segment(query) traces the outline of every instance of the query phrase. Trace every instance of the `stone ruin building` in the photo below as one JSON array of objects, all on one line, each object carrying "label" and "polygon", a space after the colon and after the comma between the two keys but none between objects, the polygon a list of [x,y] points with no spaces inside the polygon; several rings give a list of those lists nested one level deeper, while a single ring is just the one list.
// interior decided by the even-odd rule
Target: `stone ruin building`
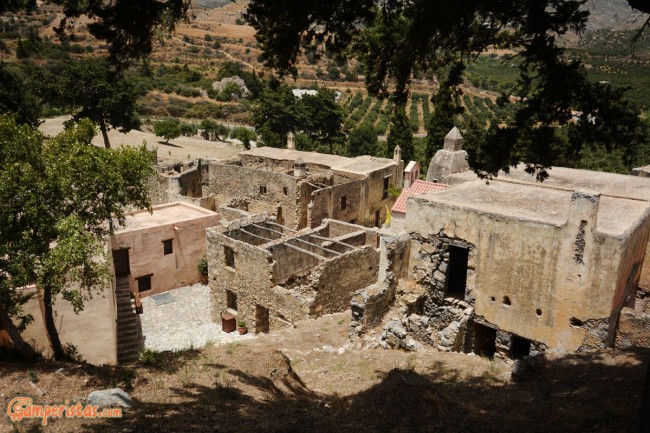
[{"label": "stone ruin building", "polygon": [[346,310],[355,291],[377,281],[379,256],[377,232],[357,225],[331,220],[324,220],[320,226],[300,231],[292,230],[263,215],[258,215],[210,228],[207,235],[209,271],[209,283],[213,298],[213,321],[220,323],[223,314],[229,313],[236,316],[237,321],[245,321],[254,332],[266,332],[288,326],[302,319]]},{"label": "stone ruin building", "polygon": [[193,166],[175,166],[164,169],[151,185],[156,202],[185,201],[218,212],[226,219],[234,219],[251,214],[266,213],[275,217],[279,223],[294,229],[319,226],[325,218],[340,220],[367,226],[381,226],[388,210],[396,199],[390,193],[391,188],[401,188],[404,166],[398,154],[394,160],[367,156],[352,158],[286,149],[263,147],[241,152],[238,157],[226,161],[200,160]]},{"label": "stone ruin building", "polygon": [[404,234],[382,237],[379,283],[356,293],[352,302],[353,322],[350,335],[359,344],[416,350],[426,344],[447,351],[462,351],[515,359],[546,349],[576,351],[615,346],[648,345],[650,316],[646,304],[646,288],[650,275],[645,258],[650,227],[650,188],[647,180],[637,177],[553,167],[547,182],[538,183],[521,169],[514,169],[487,183],[469,172],[448,176],[449,183],[456,186],[415,196],[408,201]]}]

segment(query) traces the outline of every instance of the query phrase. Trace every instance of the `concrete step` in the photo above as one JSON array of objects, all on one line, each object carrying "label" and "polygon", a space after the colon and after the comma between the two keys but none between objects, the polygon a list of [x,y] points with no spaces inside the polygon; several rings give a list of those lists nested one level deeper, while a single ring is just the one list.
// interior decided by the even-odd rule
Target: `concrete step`
[{"label": "concrete step", "polygon": [[127,329],[123,330],[118,330],[117,335],[118,342],[119,341],[125,341],[129,339],[135,338],[139,339],[140,337],[140,331],[137,329]]}]

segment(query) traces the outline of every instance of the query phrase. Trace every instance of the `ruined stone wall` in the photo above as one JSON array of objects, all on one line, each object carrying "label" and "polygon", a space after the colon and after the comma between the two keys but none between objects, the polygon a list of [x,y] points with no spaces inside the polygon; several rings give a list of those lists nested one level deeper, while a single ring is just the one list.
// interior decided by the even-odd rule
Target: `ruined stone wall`
[{"label": "ruined stone wall", "polygon": [[[247,167],[240,167],[236,165],[216,163],[211,162],[207,182],[208,191],[215,195],[216,202],[226,204],[236,198],[248,198],[250,202],[248,211],[252,213],[259,212],[268,212],[274,214],[281,208],[282,224],[292,228],[300,227],[302,218],[301,205],[303,198],[302,187],[297,179],[284,173],[252,169]],[[259,189],[265,187],[265,191]]]},{"label": "ruined stone wall", "polygon": [[170,202],[168,195],[168,181],[167,177],[162,175],[158,173],[154,173],[148,180],[147,188],[149,197],[152,203],[152,206],[161,204],[165,204]]},{"label": "ruined stone wall", "polygon": [[410,248],[410,238],[406,235],[399,236],[381,236],[378,269],[378,283],[355,292],[351,303],[352,313],[351,334],[358,336],[368,329],[378,324],[395,299],[395,291],[400,279],[406,278],[408,274],[408,264]]},{"label": "ruined stone wall", "polygon": [[[622,253],[620,243],[594,233],[593,224],[582,225],[583,216],[579,215],[562,227],[514,218],[477,213],[460,208],[446,206],[415,198],[410,202],[407,217],[407,229],[413,236],[409,275],[419,284],[425,287],[429,293],[428,314],[441,313],[436,318],[444,326],[452,317],[455,321],[462,312],[473,306],[475,314],[502,330],[555,347],[575,350],[583,344],[586,329],[571,325],[573,317],[582,321],[608,319],[617,282],[618,265]],[[447,282],[447,273],[445,244],[459,243],[465,243],[469,248],[468,270],[464,305],[449,307],[449,315],[433,305],[440,304]],[[581,244],[582,254],[580,260],[576,260],[576,247]]]},{"label": "ruined stone wall", "polygon": [[[354,180],[328,187],[313,191],[311,195],[311,201],[309,211],[309,227],[318,227],[322,222],[326,218],[339,220],[356,223],[362,219],[364,207],[362,191],[364,187],[364,180]],[[343,208],[342,198],[345,197],[345,208]]]},{"label": "ruined stone wall", "polygon": [[[209,282],[213,304],[212,319],[217,323],[221,323],[221,314],[227,310],[227,300],[226,289],[234,292],[237,296],[237,321],[242,320],[251,325],[254,321],[256,303],[271,309],[275,297],[272,291],[271,276],[271,252],[240,241],[232,239],[222,233],[223,228],[212,228],[207,231]],[[224,247],[231,247],[234,252],[234,268],[226,265]]]},{"label": "ruined stone wall", "polygon": [[250,213],[244,210],[239,209],[227,206],[228,205],[222,205],[218,207],[217,212],[221,215],[222,219],[227,221],[231,221],[243,218],[250,216]]},{"label": "ruined stone wall", "polygon": [[311,277],[314,281],[312,287],[316,294],[315,303],[315,314],[323,314],[344,311],[350,307],[350,303],[354,292],[377,282],[379,255],[379,251],[369,245],[358,250],[351,251],[338,257],[326,261],[313,270]]},{"label": "ruined stone wall", "polygon": [[[272,269],[272,280],[275,285],[281,285],[285,283],[287,279],[295,275],[301,275],[310,270],[320,263],[320,260],[310,255],[301,252],[290,247],[283,243],[272,246],[272,255],[274,263]],[[316,253],[323,253],[316,248],[303,243],[291,242],[302,249]]]},{"label": "ruined stone wall", "polygon": [[366,204],[364,211],[364,218],[361,224],[371,226],[375,224],[375,215],[378,210],[379,214],[379,227],[384,223],[387,209],[391,209],[396,199],[389,194],[384,199],[384,177],[390,176],[389,184],[393,187],[399,187],[402,185],[396,185],[397,176],[394,165],[383,169],[369,173],[366,182],[365,200]]}]

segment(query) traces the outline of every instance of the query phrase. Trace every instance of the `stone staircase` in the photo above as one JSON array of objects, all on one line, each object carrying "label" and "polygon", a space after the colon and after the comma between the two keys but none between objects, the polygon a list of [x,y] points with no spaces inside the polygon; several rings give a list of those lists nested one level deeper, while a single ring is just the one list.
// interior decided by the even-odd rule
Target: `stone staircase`
[{"label": "stone staircase", "polygon": [[128,276],[124,276],[116,278],[117,330],[117,359],[119,364],[137,360],[143,347],[143,341],[139,316],[136,312],[136,301],[132,298],[130,293]]}]

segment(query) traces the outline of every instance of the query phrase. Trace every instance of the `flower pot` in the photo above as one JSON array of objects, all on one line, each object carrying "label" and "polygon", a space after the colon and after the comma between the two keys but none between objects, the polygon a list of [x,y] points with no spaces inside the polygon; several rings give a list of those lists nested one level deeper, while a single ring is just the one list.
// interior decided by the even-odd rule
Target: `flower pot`
[{"label": "flower pot", "polygon": [[238,329],[238,333],[241,335],[247,334],[248,330],[247,327],[239,327]]}]

